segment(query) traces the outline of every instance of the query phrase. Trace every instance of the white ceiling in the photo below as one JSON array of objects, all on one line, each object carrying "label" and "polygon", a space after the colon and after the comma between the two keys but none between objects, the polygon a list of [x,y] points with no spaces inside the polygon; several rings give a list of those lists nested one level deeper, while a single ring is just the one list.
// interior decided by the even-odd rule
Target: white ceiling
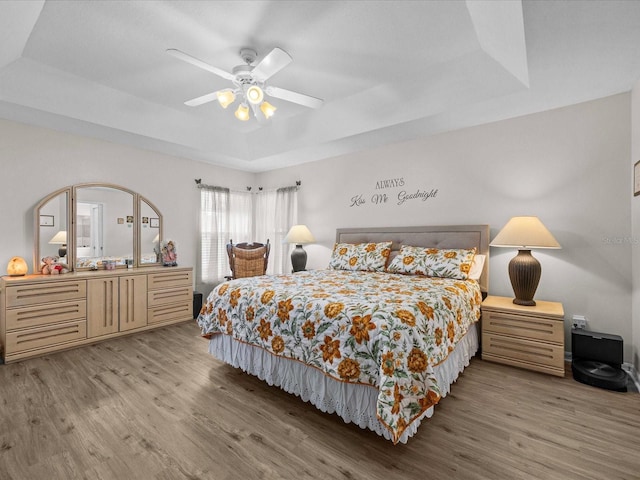
[{"label": "white ceiling", "polygon": [[[640,76],[640,1],[449,1],[286,1],[278,0],[256,1],[0,1],[0,118],[53,128],[248,171],[262,171],[343,154],[380,145],[581,102],[630,90]],[[268,99],[279,109],[268,123],[241,122],[214,101],[198,107],[185,106],[184,101],[230,86],[228,81],[168,55],[165,50],[173,47],[226,71],[243,62],[238,55],[241,47],[253,47],[261,57],[277,46],[288,52],[294,61],[270,79],[269,84],[325,99],[321,109],[310,109],[278,99]]]}]

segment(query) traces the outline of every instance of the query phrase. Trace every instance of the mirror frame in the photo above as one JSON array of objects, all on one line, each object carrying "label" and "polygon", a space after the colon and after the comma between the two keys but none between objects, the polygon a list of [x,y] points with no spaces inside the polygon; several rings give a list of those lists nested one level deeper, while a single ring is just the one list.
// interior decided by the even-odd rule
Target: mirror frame
[{"label": "mirror frame", "polygon": [[[139,250],[136,258],[137,266],[153,266],[162,265],[161,252],[160,246],[163,238],[163,221],[162,214],[154,204],[145,197],[141,195],[137,195],[137,204],[138,220],[136,224],[138,242],[136,242]],[[142,218],[143,208],[142,204],[144,201],[158,216],[159,225],[158,226],[158,251],[156,252],[156,262],[143,263],[142,260],[142,244],[141,246],[142,238]],[[151,228],[150,223],[148,228]]]},{"label": "mirror frame", "polygon": [[[34,245],[33,268],[34,273],[40,273],[42,264],[40,252],[40,231],[41,227],[40,222],[40,213],[42,208],[59,195],[66,194],[66,205],[65,209],[66,219],[67,237],[69,240],[69,230],[71,214],[72,196],[72,186],[64,187],[51,193],[42,199],[34,208]],[[67,260],[69,257],[69,252],[72,250],[68,242],[67,244]]]},{"label": "mirror frame", "polygon": [[[67,247],[67,263],[70,271],[79,271],[90,270],[90,267],[76,267],[76,260],[77,256],[75,235],[77,226],[76,218],[78,189],[95,187],[115,189],[132,195],[134,224],[132,243],[133,267],[150,267],[163,265],[159,254],[155,262],[142,263],[142,249],[140,244],[141,238],[141,220],[142,202],[146,203],[157,215],[159,225],[158,226],[159,246],[163,239],[163,216],[156,206],[145,197],[125,187],[119,185],[108,183],[91,182],[77,184],[61,188],[44,197],[34,208],[34,273],[39,273],[41,266],[40,241],[40,211],[46,204],[59,195],[66,194],[67,198],[66,204]],[[117,269],[127,268],[127,265],[117,265]],[[104,270],[104,264],[98,268]]]}]

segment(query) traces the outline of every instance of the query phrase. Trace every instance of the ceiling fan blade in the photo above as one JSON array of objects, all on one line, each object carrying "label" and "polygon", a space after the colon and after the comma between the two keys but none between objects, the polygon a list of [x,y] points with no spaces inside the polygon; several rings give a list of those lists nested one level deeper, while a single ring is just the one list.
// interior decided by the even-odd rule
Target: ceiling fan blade
[{"label": "ceiling fan blade", "polygon": [[201,105],[212,101],[217,100],[218,91],[217,91],[183,102],[188,106],[192,106],[192,107]]},{"label": "ceiling fan blade", "polygon": [[258,82],[263,82],[278,72],[292,61],[292,57],[286,52],[280,48],[276,47],[255,66],[252,71],[252,75]]},{"label": "ceiling fan blade", "polygon": [[265,90],[266,93],[271,96],[277,98],[302,105],[311,108],[320,108],[323,104],[323,100],[311,96],[272,86],[268,86]]},{"label": "ceiling fan blade", "polygon": [[167,49],[166,52],[174,57],[198,67],[205,70],[215,74],[225,79],[233,81],[236,77],[232,74],[216,67],[210,65],[177,49]]}]

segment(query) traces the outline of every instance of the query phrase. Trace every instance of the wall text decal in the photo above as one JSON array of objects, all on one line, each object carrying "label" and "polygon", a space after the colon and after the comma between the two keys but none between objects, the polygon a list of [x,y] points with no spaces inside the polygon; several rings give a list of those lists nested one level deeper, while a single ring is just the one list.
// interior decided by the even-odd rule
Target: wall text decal
[{"label": "wall text decal", "polygon": [[435,198],[438,193],[438,189],[433,188],[423,190],[419,188],[409,190],[401,188],[405,186],[405,181],[403,177],[386,179],[376,181],[375,190],[379,190],[400,189],[394,192],[390,191],[383,193],[378,192],[367,195],[363,193],[359,193],[351,197],[350,202],[350,207],[359,207],[367,204],[380,205],[393,202],[397,205],[403,205],[412,200],[420,200],[424,202],[430,198]]}]

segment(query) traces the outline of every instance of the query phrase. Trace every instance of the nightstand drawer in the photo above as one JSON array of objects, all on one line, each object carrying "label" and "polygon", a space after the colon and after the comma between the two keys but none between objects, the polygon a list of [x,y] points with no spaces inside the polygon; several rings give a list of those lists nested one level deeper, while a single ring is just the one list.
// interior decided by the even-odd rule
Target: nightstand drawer
[{"label": "nightstand drawer", "polygon": [[546,318],[541,316],[529,316],[518,314],[513,314],[483,310],[482,326],[483,332],[491,332],[532,339],[555,343],[563,343],[564,335],[564,325],[562,320]]},{"label": "nightstand drawer", "polygon": [[484,329],[482,346],[483,348],[483,358],[487,357],[496,356],[506,359],[525,362],[531,364],[536,364],[563,369],[564,361],[564,353],[562,345],[512,337],[488,332]]}]

